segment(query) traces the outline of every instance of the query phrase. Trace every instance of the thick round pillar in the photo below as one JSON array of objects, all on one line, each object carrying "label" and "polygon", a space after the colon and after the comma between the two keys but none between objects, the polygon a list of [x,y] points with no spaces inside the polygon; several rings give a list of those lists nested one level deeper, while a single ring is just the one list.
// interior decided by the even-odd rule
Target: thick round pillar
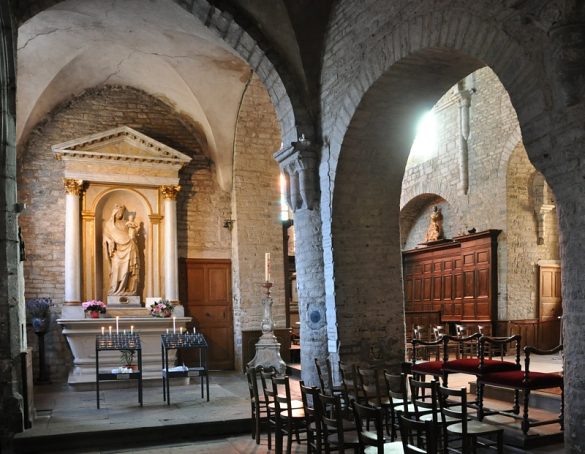
[{"label": "thick round pillar", "polygon": [[287,198],[294,213],[295,243],[295,254],[299,307],[302,378],[307,386],[320,386],[315,366],[315,358],[324,367],[328,357],[326,305],[325,297],[323,250],[321,228],[321,219],[318,201],[319,193],[317,174],[317,148],[310,141],[301,140],[293,143],[291,147],[279,151],[275,155],[287,177]]},{"label": "thick round pillar", "polygon": [[64,184],[66,192],[65,209],[65,255],[64,259],[65,265],[64,281],[65,287],[65,296],[64,300],[65,304],[76,305],[81,303],[81,252],[80,195],[83,189],[83,180],[70,179],[64,178]]},{"label": "thick round pillar", "polygon": [[295,253],[299,306],[299,315],[301,323],[300,335],[302,378],[309,386],[320,386],[315,368],[314,359],[318,359],[323,368],[328,357],[327,342],[327,325],[325,296],[323,256],[320,212],[316,210],[300,209],[295,212]]},{"label": "thick round pillar", "polygon": [[581,171],[563,173],[558,182],[553,183],[559,217],[563,316],[562,325],[564,345],[565,429],[565,452],[583,452],[575,447],[585,447],[585,434],[582,428],[582,423],[585,418],[585,373],[583,367],[585,360],[585,284],[585,276],[582,271],[585,267],[585,204],[582,197],[585,192],[585,183]]},{"label": "thick round pillar", "polygon": [[179,300],[178,271],[177,227],[176,202],[177,195],[182,187],[175,185],[173,186],[162,186],[161,191],[163,196],[164,212],[164,297],[168,300],[176,304]]}]

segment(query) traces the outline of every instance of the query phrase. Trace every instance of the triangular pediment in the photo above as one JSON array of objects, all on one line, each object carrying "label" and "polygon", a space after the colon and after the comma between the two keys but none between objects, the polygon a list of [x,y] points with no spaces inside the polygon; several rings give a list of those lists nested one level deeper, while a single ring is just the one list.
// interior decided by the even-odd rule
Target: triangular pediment
[{"label": "triangular pediment", "polygon": [[164,163],[184,165],[190,161],[190,157],[125,125],[118,128],[72,140],[64,143],[52,146],[52,151],[58,159],[83,159],[118,160],[160,164]]},{"label": "triangular pediment", "polygon": [[76,139],[52,146],[53,153],[57,159],[64,162],[64,177],[69,178],[80,179],[90,182],[155,185],[178,184],[179,178],[178,173],[182,167],[191,161],[190,157],[125,125],[117,128]]}]

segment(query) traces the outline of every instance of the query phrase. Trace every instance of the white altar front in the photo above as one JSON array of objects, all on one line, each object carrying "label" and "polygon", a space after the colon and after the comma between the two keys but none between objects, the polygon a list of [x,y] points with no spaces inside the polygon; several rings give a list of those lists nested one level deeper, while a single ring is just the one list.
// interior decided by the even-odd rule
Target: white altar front
[{"label": "white altar front", "polygon": [[[74,357],[73,367],[69,375],[68,384],[76,386],[94,384],[96,379],[95,361],[96,353],[96,335],[101,333],[101,327],[108,334],[110,326],[115,334],[116,318],[87,319],[59,319],[58,323],[62,326],[62,331],[68,342]],[[132,317],[119,317],[119,331],[127,330],[129,333],[131,328],[140,335],[142,350],[143,380],[161,379],[161,333],[173,332],[173,318]],[[104,370],[117,368],[122,365],[120,352],[100,352],[100,369]],[[178,333],[181,328],[185,330],[187,323],[192,319],[189,317],[177,317],[175,321],[175,328]]]},{"label": "white altar front", "polygon": [[[119,316],[119,329],[130,329],[130,325],[141,335],[144,377],[161,377],[160,335],[172,328],[172,318],[155,318],[150,316],[144,302],[164,298],[173,304],[177,331],[192,319],[184,317],[184,311],[179,299],[176,200],[179,190],[179,171],[192,158],[128,127],[121,127],[53,146],[55,158],[64,162],[65,210],[66,225],[65,232],[64,269],[65,295],[61,317],[58,321],[74,356],[73,368],[69,376],[69,384],[95,383],[95,335],[101,333],[101,326],[115,329],[115,317]],[[132,266],[120,269],[121,253],[115,252],[119,244],[120,249],[130,244],[112,240],[109,234],[113,224],[127,241],[132,240]],[[106,318],[86,319],[81,304],[91,300],[100,300],[108,303]],[[103,368],[120,366],[120,354],[109,352],[103,355]],[[118,282],[113,276],[125,276]]]}]

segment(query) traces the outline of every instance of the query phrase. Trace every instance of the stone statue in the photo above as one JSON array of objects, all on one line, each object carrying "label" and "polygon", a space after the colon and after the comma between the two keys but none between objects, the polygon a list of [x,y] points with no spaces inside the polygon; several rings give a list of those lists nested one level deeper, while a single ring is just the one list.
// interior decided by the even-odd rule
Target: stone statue
[{"label": "stone statue", "polygon": [[140,272],[140,260],[137,239],[137,232],[138,224],[134,222],[135,214],[129,213],[127,222],[124,218],[127,211],[125,206],[116,204],[113,209],[111,216],[105,224],[104,228],[103,237],[104,248],[110,264],[110,286],[108,291],[108,295],[137,295]]},{"label": "stone statue", "polygon": [[425,238],[425,242],[430,242],[439,240],[444,239],[443,224],[443,216],[440,207],[435,206],[432,214],[431,215],[431,222],[427,230]]}]

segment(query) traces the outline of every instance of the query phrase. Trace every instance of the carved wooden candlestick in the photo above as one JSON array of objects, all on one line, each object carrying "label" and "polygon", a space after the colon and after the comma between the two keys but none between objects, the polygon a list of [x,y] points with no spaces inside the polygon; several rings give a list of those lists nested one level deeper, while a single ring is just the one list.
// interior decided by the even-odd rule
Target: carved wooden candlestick
[{"label": "carved wooden candlestick", "polygon": [[286,364],[282,359],[280,353],[280,344],[274,334],[273,329],[274,325],[272,317],[272,309],[273,301],[270,295],[270,289],[273,284],[267,281],[261,285],[265,290],[265,295],[262,299],[264,311],[263,318],[261,323],[262,335],[256,344],[256,353],[253,359],[248,363],[248,367],[252,367],[275,368],[279,374],[283,374],[286,369]]}]

